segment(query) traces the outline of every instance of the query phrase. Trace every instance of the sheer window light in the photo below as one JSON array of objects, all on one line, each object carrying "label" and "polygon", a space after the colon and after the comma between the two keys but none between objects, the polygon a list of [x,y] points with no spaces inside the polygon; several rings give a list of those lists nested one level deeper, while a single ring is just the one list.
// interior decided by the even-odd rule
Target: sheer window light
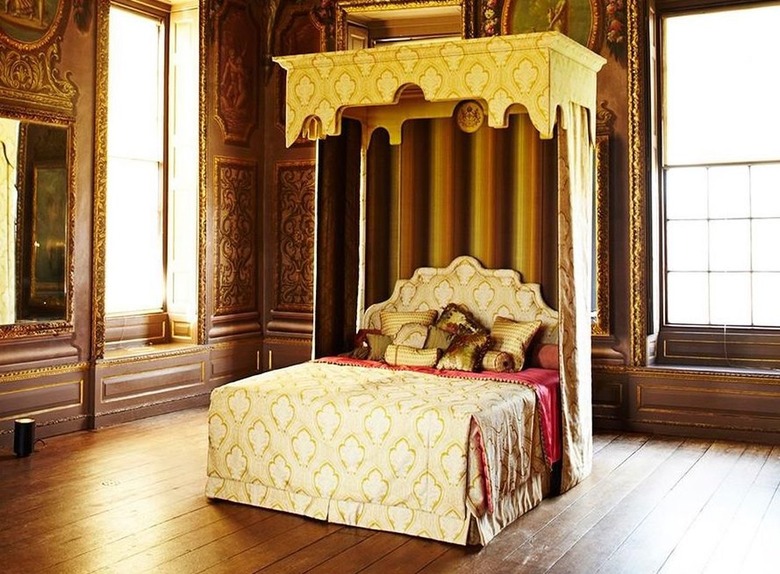
[{"label": "sheer window light", "polygon": [[162,309],[165,295],[163,250],[164,230],[164,73],[165,69],[164,26],[160,19],[112,5],[109,18],[108,126],[106,253],[106,291],[105,304],[107,313],[127,313]]},{"label": "sheer window light", "polygon": [[777,247],[780,236],[780,112],[780,74],[769,72],[775,69],[780,48],[780,6],[774,5],[712,12],[666,16],[663,21],[663,142],[665,281],[666,323],[680,325],[780,326],[780,313],[768,293],[780,291],[780,258]]}]

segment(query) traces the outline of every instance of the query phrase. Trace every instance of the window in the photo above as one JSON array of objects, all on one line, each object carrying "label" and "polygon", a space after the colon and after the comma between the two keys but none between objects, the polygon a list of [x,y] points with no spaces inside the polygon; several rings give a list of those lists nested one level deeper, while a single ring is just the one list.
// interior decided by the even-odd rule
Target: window
[{"label": "window", "polygon": [[660,160],[662,247],[662,320],[658,360],[662,362],[726,364],[732,366],[758,366],[780,362],[776,350],[780,311],[776,295],[780,290],[780,160],[780,76],[774,72],[780,57],[780,3],[756,6],[723,8],[686,13],[660,11]]},{"label": "window", "polygon": [[198,147],[198,35],[197,8],[180,10],[160,4],[156,9],[149,3],[111,3],[109,15],[107,110],[105,307],[107,344],[127,344],[192,340],[196,309],[196,298]]},{"label": "window", "polygon": [[105,304],[107,314],[121,314],[149,311],[161,311],[164,307],[164,272],[165,162],[164,153],[166,141],[165,117],[166,20],[158,16],[133,11],[113,4],[109,14],[108,140],[107,148],[106,297]]}]

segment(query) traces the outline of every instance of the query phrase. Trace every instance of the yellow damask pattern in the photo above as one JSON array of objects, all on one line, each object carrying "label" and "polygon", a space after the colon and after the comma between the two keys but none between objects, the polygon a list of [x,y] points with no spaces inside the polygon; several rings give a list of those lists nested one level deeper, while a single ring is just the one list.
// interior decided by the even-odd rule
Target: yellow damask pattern
[{"label": "yellow damask pattern", "polygon": [[[395,531],[463,544],[469,541],[470,525],[475,522],[476,542],[487,543],[501,527],[493,523],[523,513],[542,499],[541,481],[546,471],[543,461],[533,391],[522,385],[441,377],[432,374],[309,362],[279,371],[272,371],[215,389],[209,413],[209,439],[207,495],[364,527]],[[483,475],[482,451],[487,462],[488,476]],[[502,501],[492,509],[489,502]]]},{"label": "yellow damask pattern", "polygon": [[[403,88],[410,85],[419,86],[427,102],[452,102],[443,115],[451,115],[456,103],[466,99],[479,101],[485,106],[488,124],[493,127],[507,127],[507,110],[516,103],[524,107],[542,138],[552,138],[557,106],[567,114],[571,103],[585,107],[595,114],[596,74],[605,60],[564,35],[556,32],[538,33],[408,45],[402,44],[368,49],[278,57],[273,59],[287,71],[286,136],[287,146],[292,145],[300,135],[313,139],[340,134],[342,114],[349,108],[365,108],[357,113],[367,128],[382,126],[390,133],[392,144],[400,141],[400,120],[395,106],[381,107],[396,103]],[[419,114],[413,110],[405,110],[405,114]]]},{"label": "yellow damask pattern", "polygon": [[543,301],[539,284],[523,283],[519,272],[506,269],[485,269],[475,257],[461,256],[452,261],[446,268],[418,268],[410,279],[398,281],[391,296],[385,301],[370,306],[365,312],[361,327],[368,329],[379,329],[382,324],[382,315],[400,312],[408,313],[431,309],[435,310],[442,309],[451,302],[465,302],[468,309],[481,324],[491,330],[495,317],[502,316],[519,322],[541,321],[540,341],[547,343],[558,343],[558,313]]}]

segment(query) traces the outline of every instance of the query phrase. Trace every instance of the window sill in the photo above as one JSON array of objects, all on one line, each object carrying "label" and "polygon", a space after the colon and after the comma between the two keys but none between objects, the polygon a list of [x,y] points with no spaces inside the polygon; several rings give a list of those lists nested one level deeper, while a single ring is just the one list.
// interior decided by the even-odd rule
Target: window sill
[{"label": "window sill", "polygon": [[105,352],[103,361],[107,362],[127,360],[171,356],[192,353],[201,351],[206,347],[191,343],[162,343],[151,345],[130,345],[119,347],[114,347]]},{"label": "window sill", "polygon": [[768,367],[764,368],[731,366],[707,365],[693,365],[661,364],[655,363],[647,366],[647,370],[657,371],[683,373],[689,373],[699,375],[726,376],[732,375],[739,376],[780,378],[780,368]]}]

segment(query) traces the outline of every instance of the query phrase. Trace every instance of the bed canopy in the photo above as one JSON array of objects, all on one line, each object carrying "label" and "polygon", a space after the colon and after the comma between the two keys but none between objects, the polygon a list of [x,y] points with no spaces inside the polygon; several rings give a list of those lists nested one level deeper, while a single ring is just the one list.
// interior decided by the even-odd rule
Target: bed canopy
[{"label": "bed canopy", "polygon": [[[343,118],[350,118],[361,123],[359,208],[356,300],[358,317],[364,309],[366,168],[367,149],[371,133],[379,127],[387,131],[391,145],[400,143],[403,123],[409,119],[455,117],[462,130],[474,129],[484,123],[495,128],[506,127],[510,113],[526,113],[543,140],[558,135],[558,255],[559,360],[561,384],[563,448],[561,490],[566,491],[590,473],[592,457],[591,375],[590,354],[590,277],[593,159],[596,119],[596,75],[605,60],[557,31],[529,34],[394,45],[358,50],[279,57],[274,59],[286,72],[286,140],[288,147],[302,137],[314,140],[341,134]],[[318,318],[331,312],[320,313],[318,294],[315,309],[315,351],[317,355]],[[317,272],[315,292],[331,280]],[[422,97],[404,97],[416,91]],[[323,162],[318,157],[318,170]]]}]

